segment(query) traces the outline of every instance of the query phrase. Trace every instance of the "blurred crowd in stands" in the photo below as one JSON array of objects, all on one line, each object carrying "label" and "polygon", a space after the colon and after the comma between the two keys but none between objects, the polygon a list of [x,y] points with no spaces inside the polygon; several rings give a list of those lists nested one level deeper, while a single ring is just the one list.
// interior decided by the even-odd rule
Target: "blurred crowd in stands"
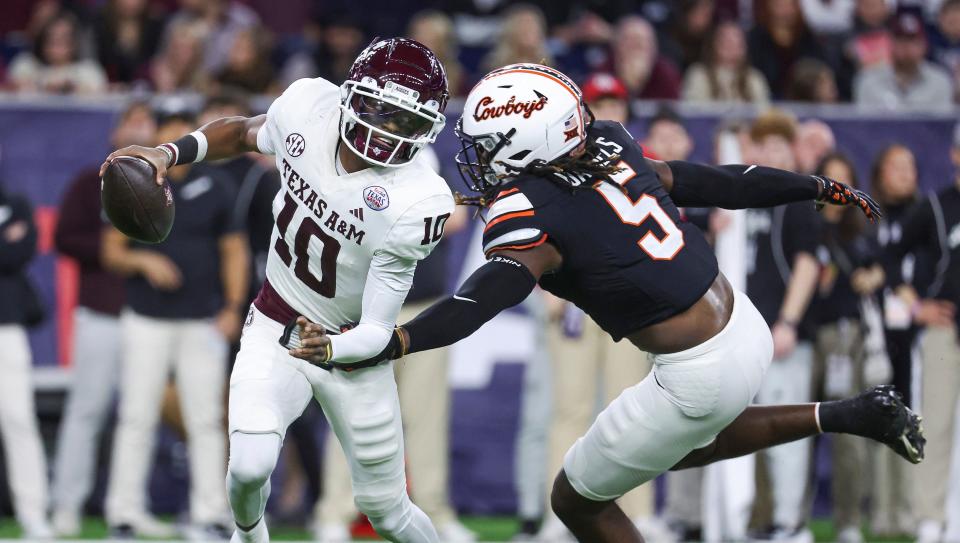
[{"label": "blurred crowd in stands", "polygon": [[375,36],[407,35],[433,48],[446,66],[453,95],[462,96],[483,73],[495,66],[521,61],[549,63],[580,80],[597,71],[618,75],[633,98],[765,103],[775,99],[817,103],[854,102],[876,107],[945,109],[957,99],[960,80],[960,0],[724,0],[508,1],[373,0],[364,2],[291,0],[279,4],[266,0],[7,0],[0,26],[0,89],[61,94],[87,94],[132,89],[160,92],[233,90],[248,93],[277,94],[296,78],[318,75],[339,83],[358,52]]}]

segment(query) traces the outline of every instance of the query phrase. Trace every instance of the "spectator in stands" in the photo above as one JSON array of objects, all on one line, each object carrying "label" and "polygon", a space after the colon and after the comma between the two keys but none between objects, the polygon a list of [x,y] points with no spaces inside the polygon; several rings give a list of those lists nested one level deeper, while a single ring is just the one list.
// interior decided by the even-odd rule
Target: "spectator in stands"
[{"label": "spectator in stands", "polygon": [[647,126],[646,134],[642,142],[644,153],[654,159],[663,161],[676,160],[686,160],[693,151],[693,141],[677,113],[669,108],[663,107],[651,118]]},{"label": "spectator in stands", "polygon": [[[100,179],[98,168],[90,168],[80,173],[67,190],[62,201],[55,237],[57,251],[75,260],[80,270],[78,306],[74,310],[74,339],[72,359],[71,383],[59,432],[53,478],[53,519],[55,532],[61,537],[76,537],[80,535],[83,507],[92,490],[101,433],[112,405],[120,374],[120,335],[119,314],[124,301],[123,279],[104,269],[101,262],[101,238],[105,226],[99,197]],[[155,140],[156,124],[149,104],[137,102],[123,112],[111,138],[112,146],[117,149],[130,145],[149,145]]]},{"label": "spectator in stands", "polygon": [[552,55],[548,49],[546,40],[547,32],[546,20],[541,9],[532,4],[521,3],[512,6],[504,12],[500,36],[494,48],[484,59],[482,65],[488,71],[509,64],[524,62],[540,63],[552,65],[554,61]]},{"label": "spectator in stands", "polygon": [[79,39],[80,28],[76,18],[66,13],[61,13],[48,21],[40,30],[35,40],[32,51],[20,53],[10,64],[8,76],[15,90],[22,92],[38,92],[58,94],[88,94],[103,91],[106,86],[106,77],[101,67],[94,61],[81,58]]},{"label": "spectator in stands", "polygon": [[[248,293],[249,258],[246,238],[234,219],[235,194],[229,181],[204,166],[185,165],[168,170],[167,176],[179,214],[165,243],[154,245],[132,243],[116,229],[107,229],[103,242],[103,261],[106,268],[127,277],[127,309],[121,317],[122,365],[118,420],[106,505],[107,521],[115,537],[130,538],[135,535],[171,538],[172,530],[149,515],[146,492],[158,416],[165,386],[171,374],[175,377],[187,433],[187,448],[191,482],[188,538],[227,539],[232,532],[225,493],[226,455],[223,423],[227,344],[238,336]],[[194,119],[175,114],[162,121],[156,141],[172,141],[190,132]]]},{"label": "spectator in stands", "polygon": [[834,151],[837,143],[832,129],[825,123],[816,119],[811,119],[800,123],[797,127],[793,151],[796,158],[797,171],[812,174],[828,154]]},{"label": "spectator in stands", "polygon": [[953,91],[951,78],[940,67],[926,60],[927,42],[922,20],[913,12],[904,12],[895,17],[891,30],[893,39],[890,63],[866,69],[857,75],[854,92],[857,103],[877,108],[890,109],[912,108],[919,109],[948,109],[952,103]]},{"label": "spectator in stands", "polygon": [[711,34],[715,13],[715,0],[683,0],[678,2],[673,2],[673,12],[669,21],[667,30],[661,41],[661,52],[684,72],[693,64],[703,60],[705,48],[710,41],[706,38]]},{"label": "spectator in stands", "polygon": [[[814,293],[820,269],[816,257],[820,224],[814,208],[800,202],[767,209],[749,209],[746,216],[748,253],[747,293],[757,306],[771,330],[774,346],[773,362],[768,369],[756,399],[761,404],[810,402],[813,362],[812,331],[806,310]],[[811,447],[808,439],[764,450],[768,470],[773,508],[771,530],[762,537],[774,540],[795,537],[812,537],[806,526],[804,500]],[[751,128],[753,158],[761,165],[796,171],[798,166],[793,150],[796,140],[796,121],[786,113],[774,109],[758,118]]]},{"label": "spectator in stands", "polygon": [[890,33],[891,5],[885,0],[857,0],[855,5],[853,29],[844,46],[845,50],[851,61],[853,69],[862,69],[884,64],[889,62],[892,48],[892,42]]},{"label": "spectator in stands", "polygon": [[151,7],[146,0],[109,0],[100,10],[94,22],[94,29],[98,59],[111,82],[130,84],[138,80],[146,78],[150,59],[154,56],[158,48],[163,29],[163,20]]},{"label": "spectator in stands", "polygon": [[930,57],[937,63],[947,70],[952,77],[954,89],[954,100],[958,101],[960,97],[960,0],[945,0],[940,9],[937,20],[937,24],[930,35]]},{"label": "spectator in stands", "polygon": [[205,42],[202,49],[203,53],[202,67],[208,73],[217,73],[226,65],[237,34],[259,24],[259,18],[252,9],[236,0],[178,0],[181,8],[170,20],[165,38],[169,39],[176,25],[184,21],[189,21],[202,24],[205,31]]},{"label": "spectator in stands", "polygon": [[44,309],[26,274],[26,268],[35,255],[37,243],[37,231],[31,206],[26,198],[9,194],[0,186],[0,346],[0,435],[3,443],[5,460],[15,514],[25,539],[50,539],[53,534],[47,520],[48,492],[46,457],[41,440],[34,401],[32,377],[32,359],[26,328],[40,323],[44,317]]},{"label": "spectator in stands", "polygon": [[604,73],[598,73],[589,77],[581,86],[584,99],[597,119],[622,119],[621,123],[626,125],[630,118],[630,112],[629,93],[621,81],[612,75]]},{"label": "spectator in stands", "polygon": [[[883,149],[874,160],[871,172],[871,193],[884,209],[884,218],[873,231],[878,245],[889,255],[889,245],[900,242],[906,217],[919,196],[917,163],[913,151],[901,144],[893,144]],[[879,536],[901,537],[914,532],[915,526],[912,517],[914,469],[902,459],[880,447],[874,447],[874,483],[870,523],[872,534]],[[893,373],[892,384],[900,391],[913,391],[913,347],[917,332],[912,322],[910,306],[894,290],[898,285],[892,282],[894,274],[888,273],[882,294],[884,322],[884,338]],[[936,265],[929,261],[929,256],[913,251],[900,260],[900,277],[907,282],[925,283]],[[905,393],[905,402],[912,404],[912,396]],[[883,267],[889,271],[892,265],[886,262]]]},{"label": "spectator in stands", "polygon": [[656,34],[651,24],[640,16],[628,15],[621,19],[617,26],[612,41],[612,71],[625,85],[633,98],[648,99],[679,99],[681,84],[681,76],[676,66],[669,60],[659,54]]},{"label": "spectator in stands", "polygon": [[683,99],[690,101],[750,102],[757,103],[765,103],[769,101],[769,89],[763,75],[749,64],[747,56],[745,36],[741,27],[734,21],[725,21],[716,26],[708,36],[699,62],[690,66],[685,75],[683,86]]},{"label": "spectator in stands", "polygon": [[833,70],[839,94],[845,102],[851,100],[854,77],[857,72],[867,67],[878,66],[890,61],[891,39],[889,31],[892,3],[887,0],[855,0],[852,16],[852,23],[846,32],[822,37],[826,55],[825,59]]},{"label": "spectator in stands", "polygon": [[839,97],[837,83],[833,69],[827,64],[817,59],[809,58],[803,58],[796,63],[791,73],[785,99],[793,101],[826,104],[838,102]]},{"label": "spectator in stands", "polygon": [[308,49],[290,57],[282,68],[282,82],[291,82],[304,77],[321,77],[338,85],[345,80],[351,66],[357,55],[366,44],[363,28],[348,12],[335,12],[319,16],[317,21],[306,26],[304,30],[304,36],[309,45]]},{"label": "spectator in stands", "polygon": [[159,54],[152,62],[150,68],[150,79],[156,92],[165,93],[180,91],[201,90],[207,86],[206,73],[202,68],[202,60],[204,37],[203,27],[200,23],[183,20],[170,23]]},{"label": "spectator in stands", "polygon": [[[844,208],[829,206],[822,209],[823,229],[818,255],[823,270],[811,308],[816,323],[815,342],[815,368],[814,389],[819,400],[832,400],[856,395],[871,383],[865,383],[864,369],[865,353],[865,328],[860,311],[860,297],[871,293],[883,284],[884,274],[878,262],[879,249],[871,238],[864,233],[866,225],[862,214],[849,213]],[[861,530],[861,508],[868,474],[865,468],[867,461],[865,442],[845,435],[831,441],[833,516],[838,543],[862,543],[864,539]],[[857,182],[852,163],[843,154],[831,153],[825,157],[815,172],[855,187]]]},{"label": "spectator in stands", "polygon": [[[914,514],[919,522],[915,539],[921,543],[933,543],[954,539],[944,534],[948,496],[960,483],[950,477],[952,453],[958,442],[954,429],[955,415],[960,397],[960,316],[956,309],[960,304],[960,174],[955,174],[954,182],[932,194],[909,212],[903,222],[902,237],[888,248],[888,272],[894,285],[900,284],[896,290],[911,308],[914,323],[923,327],[919,340],[922,369],[920,373],[920,412],[924,419],[925,433],[928,441],[925,460],[917,469],[915,492],[913,496]],[[922,288],[901,280],[899,263],[908,252],[925,252],[937,263],[935,274]],[[955,167],[960,168],[960,123],[954,133],[951,158]]]},{"label": "spectator in stands", "polygon": [[223,68],[215,77],[215,83],[222,90],[238,91],[258,94],[271,93],[277,90],[274,81],[274,72],[270,59],[272,47],[271,41],[265,30],[259,27],[250,27],[236,33],[225,64]]},{"label": "spectator in stands", "polygon": [[857,0],[801,0],[800,4],[803,14],[803,18],[815,34],[837,34],[846,32],[851,29],[855,2]]},{"label": "spectator in stands", "polygon": [[797,0],[761,0],[756,3],[757,23],[749,32],[747,43],[752,65],[764,75],[775,99],[783,98],[786,93],[790,72],[796,62],[805,57],[822,58],[823,54],[820,46],[805,24]]},{"label": "spectator in stands", "polygon": [[447,76],[449,90],[452,96],[464,96],[468,90],[463,67],[458,58],[458,45],[453,23],[449,16],[440,10],[426,10],[414,14],[408,25],[407,35],[431,49],[443,65]]}]

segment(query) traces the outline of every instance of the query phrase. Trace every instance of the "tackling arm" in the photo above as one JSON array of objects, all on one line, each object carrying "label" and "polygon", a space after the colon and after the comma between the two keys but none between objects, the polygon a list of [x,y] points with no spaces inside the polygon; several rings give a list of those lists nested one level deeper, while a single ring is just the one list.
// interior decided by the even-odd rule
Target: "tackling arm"
[{"label": "tackling arm", "polygon": [[500,251],[493,255],[489,261],[479,268],[461,285],[456,294],[438,302],[407,323],[396,329],[387,347],[376,357],[380,360],[398,359],[405,355],[450,345],[470,335],[502,311],[520,303],[532,292],[542,274],[560,267],[563,258],[553,245],[545,243],[531,249],[522,251],[508,250]]}]

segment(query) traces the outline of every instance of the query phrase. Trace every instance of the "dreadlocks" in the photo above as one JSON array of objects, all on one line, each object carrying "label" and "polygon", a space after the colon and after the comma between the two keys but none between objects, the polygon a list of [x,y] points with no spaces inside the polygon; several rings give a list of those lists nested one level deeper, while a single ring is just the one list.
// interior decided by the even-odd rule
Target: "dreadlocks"
[{"label": "dreadlocks", "polygon": [[[517,175],[535,175],[574,190],[594,187],[596,182],[611,181],[610,177],[623,169],[618,166],[620,154],[610,154],[600,148],[592,138],[585,142],[582,152],[577,153],[576,150],[550,162],[536,161],[519,171]],[[469,196],[458,192],[454,194],[456,204],[483,208],[492,202],[503,186],[493,186],[479,196]]]}]

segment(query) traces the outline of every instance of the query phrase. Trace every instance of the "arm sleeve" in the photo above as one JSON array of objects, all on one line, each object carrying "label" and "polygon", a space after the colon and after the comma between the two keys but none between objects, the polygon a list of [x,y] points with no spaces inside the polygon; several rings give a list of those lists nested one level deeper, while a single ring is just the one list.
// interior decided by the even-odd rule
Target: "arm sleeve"
[{"label": "arm sleeve", "polygon": [[[543,225],[542,216],[538,216],[538,212],[526,195],[521,192],[516,188],[503,191],[489,208],[486,217],[486,223],[482,239],[484,253],[489,257],[494,253],[501,250],[521,250],[533,248],[547,241],[548,235]],[[540,215],[544,214],[541,208]]]},{"label": "arm sleeve", "polygon": [[537,282],[533,275],[521,262],[505,256],[495,256],[470,276],[458,290],[456,294],[435,304],[404,325],[411,339],[406,353],[423,351],[450,345],[470,335],[502,311],[520,303],[532,292]]},{"label": "arm sleeve", "polygon": [[365,360],[373,357],[382,351],[388,344],[403,302],[412,284],[417,261],[397,257],[388,253],[382,253],[375,256],[368,273],[363,295],[361,320],[357,326],[340,335],[330,337],[333,361],[341,363],[351,363]]},{"label": "arm sleeve", "polygon": [[[26,200],[16,198],[11,201],[12,214],[10,218],[0,226],[0,273],[10,274],[19,272],[28,264],[35,254],[37,242],[37,231],[32,214],[32,208]],[[20,221],[26,221],[28,228],[26,235],[22,238],[13,242],[8,242],[3,234],[6,228]]]},{"label": "arm sleeve", "polygon": [[[360,321],[357,326],[340,335],[331,337],[332,360],[339,363],[349,363],[367,360],[382,352],[389,342],[402,305],[412,285],[414,273],[418,262],[430,254],[442,235],[442,224],[438,230],[438,235],[434,236],[432,224],[445,214],[447,218],[453,212],[453,198],[448,193],[432,196],[410,207],[392,226],[385,239],[384,248],[375,252],[364,288]],[[425,236],[426,218],[431,222],[431,236]]]},{"label": "arm sleeve", "polygon": [[710,166],[681,161],[667,161],[673,175],[673,186],[669,196],[677,205],[683,207],[718,207],[726,209],[765,208],[798,201],[813,200],[818,196],[820,184],[814,177],[768,167],[749,165]]}]

